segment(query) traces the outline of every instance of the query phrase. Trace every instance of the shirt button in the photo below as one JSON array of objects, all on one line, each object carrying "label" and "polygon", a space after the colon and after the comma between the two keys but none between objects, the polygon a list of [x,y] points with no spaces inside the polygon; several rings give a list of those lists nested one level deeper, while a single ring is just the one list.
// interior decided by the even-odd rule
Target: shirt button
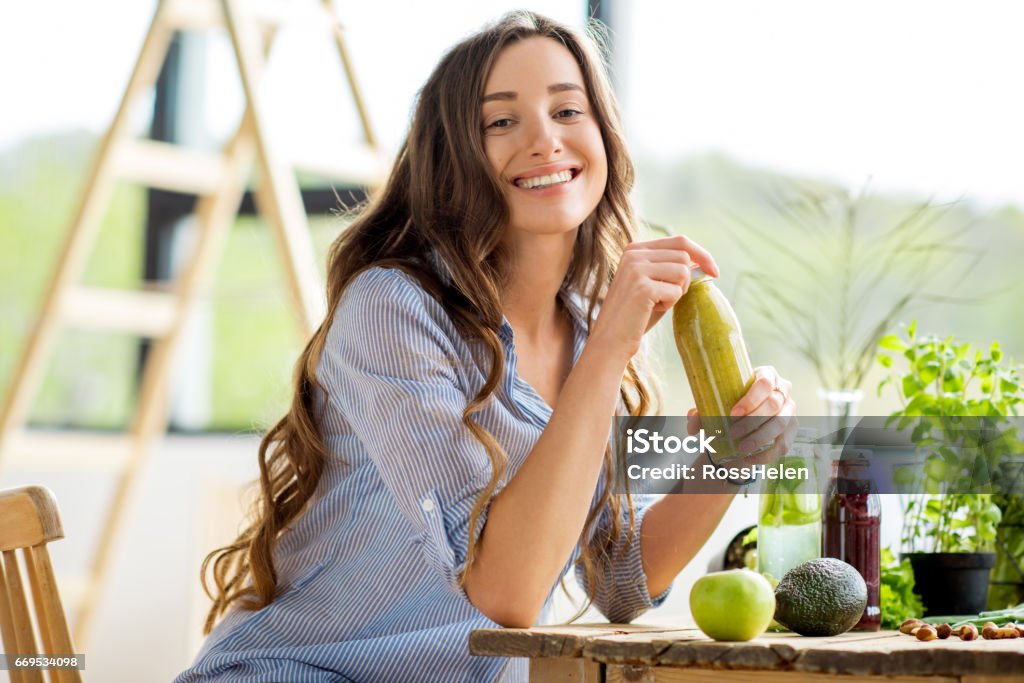
[{"label": "shirt button", "polygon": [[433,500],[426,498],[421,503],[422,510],[429,513],[433,511],[435,507]]}]

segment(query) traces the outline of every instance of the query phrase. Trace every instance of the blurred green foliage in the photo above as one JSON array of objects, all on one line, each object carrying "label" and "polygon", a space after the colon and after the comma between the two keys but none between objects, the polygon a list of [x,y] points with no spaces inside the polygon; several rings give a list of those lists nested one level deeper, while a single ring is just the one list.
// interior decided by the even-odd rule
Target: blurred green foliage
[{"label": "blurred green foliage", "polygon": [[881,627],[888,630],[897,630],[906,619],[919,618],[924,614],[920,596],[914,592],[915,582],[909,559],[903,558],[898,563],[890,548],[882,548],[881,554],[880,600],[882,616]]},{"label": "blurred green foliage", "polygon": [[[302,342],[286,294],[281,265],[271,231],[256,218],[240,218],[234,226],[207,300],[212,304],[213,353],[210,428],[221,430],[261,430],[278,418],[289,404],[292,367]],[[27,140],[13,149],[0,151],[0,309],[5,323],[0,327],[0,391],[6,392],[35,316],[38,312],[84,186],[84,180],[95,151],[96,139],[88,134],[74,133]],[[54,426],[118,428],[127,425],[134,399],[139,340],[128,335],[62,330],[31,413],[32,422]],[[135,185],[119,184],[86,269],[84,283],[109,287],[135,287],[141,282],[145,191]],[[339,219],[324,217],[311,220],[314,242],[322,268],[327,246],[341,227]]]},{"label": "blurred green foliage", "polygon": [[[0,387],[6,389],[23,344],[39,310],[69,222],[76,207],[78,191],[93,144],[90,136],[72,135],[32,139],[5,153],[0,161],[0,306],[4,323],[0,328]],[[39,392],[33,413],[34,419],[51,424],[81,423],[110,427],[123,421],[132,390],[130,367],[134,360],[132,341],[126,337],[62,330],[58,335],[53,358]],[[106,227],[99,236],[94,256],[87,264],[83,282],[110,287],[125,287],[136,281],[141,261],[141,233],[138,221],[144,209],[142,191],[123,185],[117,189],[104,221]]]}]

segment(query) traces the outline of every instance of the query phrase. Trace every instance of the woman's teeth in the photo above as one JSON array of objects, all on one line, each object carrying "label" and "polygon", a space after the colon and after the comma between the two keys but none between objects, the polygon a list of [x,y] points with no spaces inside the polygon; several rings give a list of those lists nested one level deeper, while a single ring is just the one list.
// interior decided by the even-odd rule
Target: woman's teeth
[{"label": "woman's teeth", "polygon": [[567,182],[573,179],[573,175],[570,170],[564,171],[548,175],[534,177],[526,179],[517,180],[516,185],[521,188],[528,189],[534,189],[546,187]]}]

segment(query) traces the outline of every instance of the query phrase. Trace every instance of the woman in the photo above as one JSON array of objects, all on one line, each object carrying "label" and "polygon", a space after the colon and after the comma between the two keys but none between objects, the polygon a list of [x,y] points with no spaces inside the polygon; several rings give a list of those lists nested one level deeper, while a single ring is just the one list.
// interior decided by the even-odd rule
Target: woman
[{"label": "woman", "polygon": [[[571,565],[594,604],[612,621],[628,621],[664,599],[673,578],[706,541],[732,496],[667,496],[659,500],[611,494],[615,464],[607,442],[613,415],[650,413],[651,396],[639,354],[642,337],[686,291],[692,266],[718,275],[710,254],[683,236],[634,243],[636,220],[628,197],[634,177],[613,97],[593,47],[566,27],[533,14],[514,13],[456,46],[442,60],[420,93],[411,128],[385,188],[330,249],[328,271],[329,314],[297,364],[295,397],[288,414],[268,432],[260,448],[262,499],[256,520],[233,544],[210,555],[216,586],[208,628],[224,614],[182,681],[439,681],[526,680],[525,661],[469,657],[466,638],[473,627],[530,626],[546,616],[553,588]],[[771,368],[758,368],[756,382],[732,413],[761,419],[793,413],[788,384]]]}]

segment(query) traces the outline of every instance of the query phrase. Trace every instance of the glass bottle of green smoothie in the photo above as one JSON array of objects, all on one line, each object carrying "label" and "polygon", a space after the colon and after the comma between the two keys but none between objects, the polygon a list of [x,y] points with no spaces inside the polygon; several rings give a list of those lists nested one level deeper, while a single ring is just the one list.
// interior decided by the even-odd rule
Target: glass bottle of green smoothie
[{"label": "glass bottle of green smoothie", "polygon": [[737,318],[729,302],[709,277],[699,268],[692,271],[689,289],[674,306],[673,321],[675,342],[683,363],[705,434],[715,436],[714,446],[716,452],[707,454],[715,465],[744,456],[729,436],[730,411],[753,383],[753,369]]}]

